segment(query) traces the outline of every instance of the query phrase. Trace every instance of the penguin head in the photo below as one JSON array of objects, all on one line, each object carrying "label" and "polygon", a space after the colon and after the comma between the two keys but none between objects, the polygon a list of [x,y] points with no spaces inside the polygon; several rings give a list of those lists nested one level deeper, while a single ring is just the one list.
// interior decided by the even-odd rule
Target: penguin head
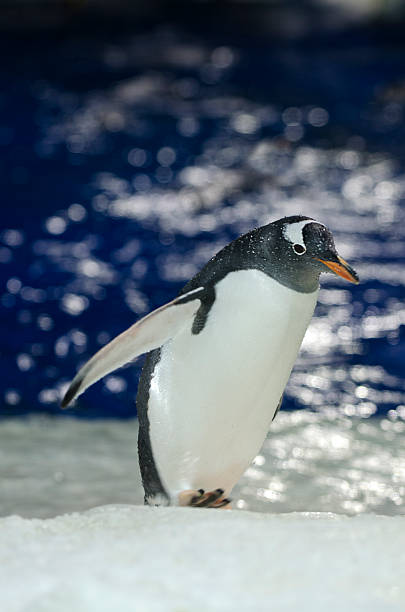
[{"label": "penguin head", "polygon": [[323,224],[305,216],[293,216],[281,219],[273,224],[277,234],[277,240],[272,242],[272,259],[276,258],[278,262],[278,270],[280,274],[280,280],[292,288],[307,291],[317,287],[319,281],[319,277],[322,272],[331,272],[355,284],[359,282],[358,276],[352,267],[342,258],[338,255],[331,232]]}]

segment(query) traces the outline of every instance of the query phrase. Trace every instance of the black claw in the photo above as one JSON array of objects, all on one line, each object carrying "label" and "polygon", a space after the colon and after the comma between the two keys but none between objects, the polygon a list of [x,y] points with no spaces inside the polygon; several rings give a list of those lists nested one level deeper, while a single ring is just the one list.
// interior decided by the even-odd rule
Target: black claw
[{"label": "black claw", "polygon": [[215,498],[215,500],[219,499],[224,493],[224,490],[220,488],[219,488],[212,492],[212,496],[216,497]]},{"label": "black claw", "polygon": [[205,493],[204,489],[198,489],[198,491],[196,491],[200,494],[197,496],[197,495],[193,497],[192,498],[190,502],[191,507],[192,506],[195,506],[201,499],[204,495]]},{"label": "black claw", "polygon": [[225,506],[231,503],[231,500],[227,498],[221,500],[218,504],[213,507],[215,508],[220,508]]},{"label": "black claw", "polygon": [[207,495],[207,497],[205,498],[200,498],[194,503],[193,504],[194,507],[202,508],[210,506],[217,498],[214,494],[210,494],[212,495]]},{"label": "black claw", "polygon": [[191,500],[191,504],[193,507],[197,507],[201,508],[210,506],[217,500],[222,496],[224,491],[221,489],[217,489],[214,491],[203,495],[199,498],[195,497]]}]

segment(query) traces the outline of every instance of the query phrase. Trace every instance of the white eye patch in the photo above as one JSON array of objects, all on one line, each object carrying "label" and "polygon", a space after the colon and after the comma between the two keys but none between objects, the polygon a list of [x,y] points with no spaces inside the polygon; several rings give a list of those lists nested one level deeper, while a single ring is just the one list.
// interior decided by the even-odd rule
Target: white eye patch
[{"label": "white eye patch", "polygon": [[307,220],[301,221],[294,223],[289,224],[285,224],[283,228],[283,232],[284,238],[292,244],[296,244],[302,246],[306,251],[306,247],[303,236],[303,230],[305,226],[311,223],[317,223],[317,225],[321,225],[322,227],[326,227],[322,224],[308,219]]}]

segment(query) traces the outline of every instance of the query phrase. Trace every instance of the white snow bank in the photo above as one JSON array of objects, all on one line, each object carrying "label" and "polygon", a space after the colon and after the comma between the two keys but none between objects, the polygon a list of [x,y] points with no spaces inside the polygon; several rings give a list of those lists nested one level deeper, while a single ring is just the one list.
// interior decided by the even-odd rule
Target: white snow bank
[{"label": "white snow bank", "polygon": [[405,608],[405,518],[362,515],[351,518],[325,513],[297,513],[276,515],[233,511],[221,511],[175,508],[150,508],[120,505],[100,507],[89,511],[43,520],[11,516],[0,520],[0,592],[3,612],[156,612],[227,611],[275,612],[282,611],[306,612],[402,612]]}]

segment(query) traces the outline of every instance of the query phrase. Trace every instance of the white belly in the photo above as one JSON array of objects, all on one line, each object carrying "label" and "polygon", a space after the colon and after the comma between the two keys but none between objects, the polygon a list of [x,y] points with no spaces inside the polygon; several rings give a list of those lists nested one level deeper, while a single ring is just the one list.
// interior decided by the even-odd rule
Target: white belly
[{"label": "white belly", "polygon": [[191,335],[191,325],[162,347],[160,361],[156,367],[151,384],[148,411],[152,452],[162,483],[174,504],[181,490],[202,488],[208,490],[223,488],[227,495],[258,452],[264,440],[283,392],[316,303],[318,291],[309,294],[299,293],[281,285],[260,271],[248,270],[230,273],[216,285],[216,297],[203,330],[197,335]]}]

